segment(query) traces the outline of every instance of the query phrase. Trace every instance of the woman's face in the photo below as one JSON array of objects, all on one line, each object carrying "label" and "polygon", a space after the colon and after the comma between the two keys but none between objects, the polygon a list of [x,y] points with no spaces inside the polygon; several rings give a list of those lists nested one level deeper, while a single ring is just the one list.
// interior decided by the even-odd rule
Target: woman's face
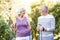
[{"label": "woman's face", "polygon": [[26,11],[24,10],[22,10],[19,15],[24,16]]}]

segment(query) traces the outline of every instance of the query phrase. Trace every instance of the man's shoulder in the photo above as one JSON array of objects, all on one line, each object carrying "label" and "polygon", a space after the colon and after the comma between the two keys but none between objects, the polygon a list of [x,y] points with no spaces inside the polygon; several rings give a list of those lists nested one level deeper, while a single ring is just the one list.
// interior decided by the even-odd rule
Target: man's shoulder
[{"label": "man's shoulder", "polygon": [[54,18],[54,16],[50,14],[46,15],[48,16],[39,16],[38,19],[45,18]]},{"label": "man's shoulder", "polygon": [[54,18],[54,16],[50,14],[46,17],[49,18]]},{"label": "man's shoulder", "polygon": [[43,18],[42,16],[39,16],[38,19]]}]

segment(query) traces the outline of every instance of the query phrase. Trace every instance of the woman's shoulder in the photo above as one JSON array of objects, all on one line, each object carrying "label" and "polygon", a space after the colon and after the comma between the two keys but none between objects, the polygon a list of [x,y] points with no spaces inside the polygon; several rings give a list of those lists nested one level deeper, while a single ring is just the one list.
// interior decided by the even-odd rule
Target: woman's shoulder
[{"label": "woman's shoulder", "polygon": [[25,16],[26,19],[29,23],[31,21],[30,18]]},{"label": "woman's shoulder", "polygon": [[28,20],[28,17],[24,16],[24,18]]}]

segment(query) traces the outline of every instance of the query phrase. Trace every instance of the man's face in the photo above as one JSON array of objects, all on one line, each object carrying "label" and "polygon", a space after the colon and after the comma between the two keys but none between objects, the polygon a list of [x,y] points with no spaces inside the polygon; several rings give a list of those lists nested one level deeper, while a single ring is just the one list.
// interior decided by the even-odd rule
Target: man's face
[{"label": "man's face", "polygon": [[47,10],[41,8],[39,11],[42,15],[48,12],[47,11]]}]

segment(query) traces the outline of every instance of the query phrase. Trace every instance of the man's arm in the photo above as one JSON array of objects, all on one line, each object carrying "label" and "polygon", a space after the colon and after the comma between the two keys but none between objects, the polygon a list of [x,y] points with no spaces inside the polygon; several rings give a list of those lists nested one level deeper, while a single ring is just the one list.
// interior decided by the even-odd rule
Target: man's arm
[{"label": "man's arm", "polygon": [[44,28],[44,31],[54,31],[55,27],[55,19],[53,18],[51,18],[50,25],[51,23],[50,28],[46,27],[48,28]]}]

